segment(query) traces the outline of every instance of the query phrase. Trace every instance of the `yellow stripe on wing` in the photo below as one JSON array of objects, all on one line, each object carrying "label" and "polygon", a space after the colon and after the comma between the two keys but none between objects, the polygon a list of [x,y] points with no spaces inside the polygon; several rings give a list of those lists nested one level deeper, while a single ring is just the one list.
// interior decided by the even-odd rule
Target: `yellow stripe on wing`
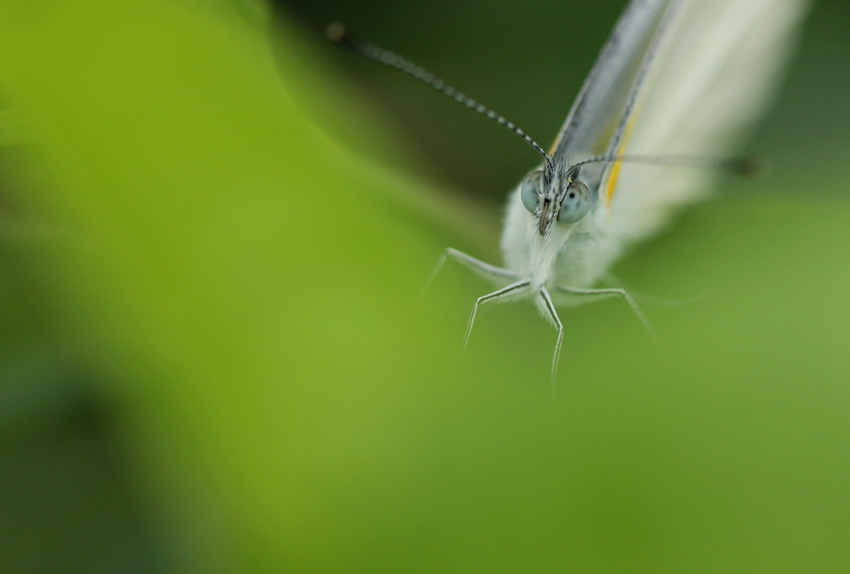
[{"label": "yellow stripe on wing", "polygon": [[[607,184],[605,192],[606,206],[610,205],[615,192],[616,185],[619,177],[622,161],[618,161],[614,162]],[[634,124],[638,114],[634,114],[627,124],[622,141],[618,147],[615,155],[620,156],[626,145],[631,135]]]},{"label": "yellow stripe on wing", "polygon": [[560,132],[562,133],[559,133],[552,145],[548,153],[550,157],[553,157],[558,146],[562,138],[564,132]]}]

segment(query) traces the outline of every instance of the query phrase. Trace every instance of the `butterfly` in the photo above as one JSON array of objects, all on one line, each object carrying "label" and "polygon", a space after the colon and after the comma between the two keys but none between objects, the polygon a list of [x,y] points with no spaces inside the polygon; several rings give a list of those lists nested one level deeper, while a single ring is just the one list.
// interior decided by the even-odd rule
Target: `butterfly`
[{"label": "butterfly", "polygon": [[751,166],[746,161],[722,160],[764,107],[794,43],[794,33],[809,4],[804,0],[632,0],[625,8],[582,87],[553,145],[548,152],[517,126],[406,59],[356,38],[338,23],[329,26],[328,36],[369,58],[405,72],[515,132],[540,153],[544,160],[510,193],[501,242],[505,265],[495,266],[451,248],[444,252],[434,273],[450,258],[491,282],[496,290],[475,300],[463,344],[467,345],[479,306],[490,302],[529,299],[558,331],[551,370],[554,383],[565,334],[557,309],[609,297],[623,297],[653,336],[652,328],[633,297],[623,288],[597,288],[609,269],[631,246],[658,231],[678,208],[707,196],[719,172],[746,172]]}]

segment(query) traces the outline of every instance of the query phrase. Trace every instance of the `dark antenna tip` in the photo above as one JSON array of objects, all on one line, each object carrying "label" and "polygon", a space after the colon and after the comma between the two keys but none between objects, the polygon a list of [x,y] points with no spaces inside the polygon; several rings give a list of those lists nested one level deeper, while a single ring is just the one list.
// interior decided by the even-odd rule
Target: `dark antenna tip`
[{"label": "dark antenna tip", "polygon": [[326,27],[326,37],[332,42],[336,44],[347,44],[348,36],[347,30],[343,24],[339,22],[333,22]]},{"label": "dark antenna tip", "polygon": [[734,160],[730,163],[730,170],[734,173],[743,177],[754,178],[761,177],[768,173],[770,168],[770,163],[767,157],[761,156],[753,156],[741,158]]}]

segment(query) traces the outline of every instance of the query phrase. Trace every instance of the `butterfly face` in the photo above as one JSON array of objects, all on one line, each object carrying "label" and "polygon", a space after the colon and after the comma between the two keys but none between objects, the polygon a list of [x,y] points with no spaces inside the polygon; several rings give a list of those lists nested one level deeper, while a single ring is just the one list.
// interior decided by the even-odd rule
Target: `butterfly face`
[{"label": "butterfly face", "polygon": [[537,227],[539,235],[544,236],[553,223],[574,224],[583,219],[590,209],[592,202],[592,198],[587,184],[580,179],[580,171],[578,167],[562,171],[548,163],[542,168],[531,172],[521,184],[521,197],[523,205],[529,212],[537,217]]}]

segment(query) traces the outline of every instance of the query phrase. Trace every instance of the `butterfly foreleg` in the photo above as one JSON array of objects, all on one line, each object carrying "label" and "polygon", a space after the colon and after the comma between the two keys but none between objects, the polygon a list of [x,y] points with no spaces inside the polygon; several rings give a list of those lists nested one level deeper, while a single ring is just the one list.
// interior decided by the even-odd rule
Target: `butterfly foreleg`
[{"label": "butterfly foreleg", "polygon": [[615,296],[624,298],[650,334],[654,341],[658,341],[657,335],[649,321],[640,308],[635,300],[625,289],[619,288],[587,289],[560,286],[556,286],[556,290],[561,293],[580,296],[585,296],[608,297]]},{"label": "butterfly foreleg", "polygon": [[472,312],[470,316],[462,347],[462,352],[466,348],[475,320],[478,308],[483,303],[491,301],[497,301],[501,299],[511,298],[521,294],[528,289],[531,284],[531,280],[523,280],[507,286],[492,293],[479,297],[474,304]]},{"label": "butterfly foreleg", "polygon": [[706,290],[696,296],[688,298],[671,298],[652,295],[637,291],[623,283],[618,277],[609,272],[601,276],[604,282],[626,290],[637,300],[653,305],[671,307],[676,307],[692,305],[703,300],[712,294],[712,289]]},{"label": "butterfly foreleg", "polygon": [[554,393],[554,386],[563,340],[564,331],[563,326],[558,316],[553,302],[548,292],[545,288],[541,288],[540,295],[543,305],[549,316],[552,322],[558,331],[558,335],[552,363],[551,372],[552,384]]},{"label": "butterfly foreleg", "polygon": [[470,269],[478,275],[498,285],[519,280],[520,276],[506,269],[491,265],[452,248],[447,248],[439,258],[424,287],[423,292],[428,288],[446,261],[450,258]]}]

